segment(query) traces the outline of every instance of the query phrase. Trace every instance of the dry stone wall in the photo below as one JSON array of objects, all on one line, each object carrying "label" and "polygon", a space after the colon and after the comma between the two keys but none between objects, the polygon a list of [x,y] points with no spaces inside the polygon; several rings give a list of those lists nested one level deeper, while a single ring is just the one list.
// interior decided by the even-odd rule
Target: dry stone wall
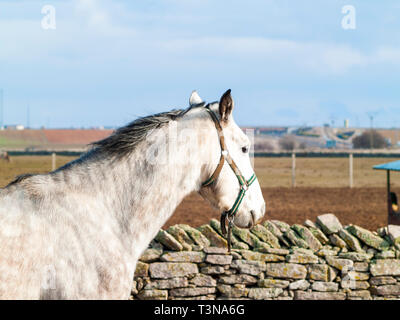
[{"label": "dry stone wall", "polygon": [[176,225],[159,232],[138,262],[132,289],[132,299],[194,299],[199,300],[218,299],[334,300],[357,299],[400,299],[400,231],[398,226],[392,226],[372,232],[355,225],[343,226],[334,214],[323,214],[314,222],[307,220],[303,225],[297,224],[291,226],[281,221],[267,221],[249,230],[233,227],[232,244],[232,251],[228,254],[226,241],[221,234],[220,223],[214,219],[208,224],[195,228],[185,225]]}]

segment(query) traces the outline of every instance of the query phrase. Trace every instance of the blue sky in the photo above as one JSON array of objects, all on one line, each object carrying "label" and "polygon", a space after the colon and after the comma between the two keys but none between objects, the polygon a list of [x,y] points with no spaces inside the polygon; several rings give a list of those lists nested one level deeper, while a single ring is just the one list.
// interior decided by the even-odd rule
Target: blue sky
[{"label": "blue sky", "polygon": [[[241,125],[321,125],[326,122],[341,126],[345,118],[350,119],[350,125],[369,126],[368,112],[375,114],[374,125],[382,127],[400,127],[400,1],[319,1],[251,0],[247,1],[175,0],[123,1],[81,0],[71,1],[1,0],[0,5],[0,86],[4,91],[4,123],[26,123],[28,104],[30,111],[30,124],[34,127],[42,126],[61,127],[120,126],[140,116],[171,109],[187,107],[190,92],[195,88],[206,101],[216,101],[226,89],[231,88],[236,104],[235,119]],[[56,10],[56,30],[43,30],[40,23],[44,16],[41,12],[43,5],[52,5]],[[353,5],[356,10],[356,30],[342,29],[343,5]]]}]

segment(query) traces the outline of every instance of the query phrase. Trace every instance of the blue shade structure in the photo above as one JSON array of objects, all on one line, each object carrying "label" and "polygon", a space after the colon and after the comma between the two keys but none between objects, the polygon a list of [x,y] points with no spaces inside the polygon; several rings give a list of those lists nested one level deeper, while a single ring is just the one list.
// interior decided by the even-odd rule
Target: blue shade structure
[{"label": "blue shade structure", "polygon": [[398,201],[396,193],[390,191],[390,171],[400,171],[400,160],[396,160],[398,161],[394,161],[387,163],[381,164],[373,166],[373,169],[380,170],[386,170],[387,174],[387,196],[388,218],[388,229],[390,225],[400,225],[400,210]]}]

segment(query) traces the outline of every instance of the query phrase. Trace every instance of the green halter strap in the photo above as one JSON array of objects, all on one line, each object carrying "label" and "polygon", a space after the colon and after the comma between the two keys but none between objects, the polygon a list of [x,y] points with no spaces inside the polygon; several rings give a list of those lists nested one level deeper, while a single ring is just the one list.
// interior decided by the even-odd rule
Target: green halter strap
[{"label": "green halter strap", "polygon": [[[217,117],[214,112],[210,108],[208,104],[205,108],[208,112],[213,120],[219,136],[221,149],[221,155],[219,163],[217,167],[211,177],[204,182],[203,181],[202,187],[207,187],[213,184],[217,179],[219,175],[226,160],[231,168],[234,172],[237,178],[240,185],[240,190],[238,195],[233,205],[230,210],[226,211],[221,214],[221,230],[224,236],[227,236],[228,244],[228,248],[230,252],[231,246],[231,230],[233,225],[233,221],[235,216],[246,193],[251,184],[257,179],[255,173],[247,180],[244,177],[234,161],[231,157],[226,147],[225,140],[222,127]],[[228,231],[226,228],[226,220],[228,220]]]}]

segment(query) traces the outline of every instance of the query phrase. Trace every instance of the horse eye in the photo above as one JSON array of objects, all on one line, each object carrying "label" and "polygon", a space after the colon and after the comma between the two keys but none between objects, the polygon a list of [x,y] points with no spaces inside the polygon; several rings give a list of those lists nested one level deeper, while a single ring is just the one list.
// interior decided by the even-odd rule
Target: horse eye
[{"label": "horse eye", "polygon": [[248,147],[242,147],[242,151],[243,153],[247,153],[248,151]]}]

